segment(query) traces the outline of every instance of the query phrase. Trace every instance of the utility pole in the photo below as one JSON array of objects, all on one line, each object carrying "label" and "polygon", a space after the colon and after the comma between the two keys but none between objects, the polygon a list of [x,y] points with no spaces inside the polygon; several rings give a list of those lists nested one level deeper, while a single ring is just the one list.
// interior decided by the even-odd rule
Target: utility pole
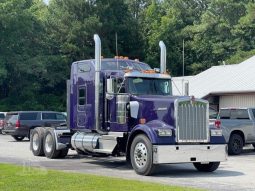
[{"label": "utility pole", "polygon": [[184,58],[185,53],[184,50],[184,38],[183,41],[183,49],[182,53],[183,61],[183,76],[184,78],[185,71]]},{"label": "utility pole", "polygon": [[185,54],[184,49],[184,38],[183,41],[183,47],[182,54],[183,68],[183,72],[182,76],[183,74],[182,83],[182,95],[186,94],[185,93],[184,90],[185,92],[184,87],[184,76],[185,74],[184,65],[185,67],[184,62],[184,52]]},{"label": "utility pole", "polygon": [[116,47],[116,56],[118,56],[118,40],[117,31],[115,34],[115,41],[116,45],[115,43]]},{"label": "utility pole", "polygon": [[115,43],[116,47],[116,51],[117,61],[117,69],[119,69],[118,55],[118,39],[117,32],[115,33],[115,37],[116,45]]}]

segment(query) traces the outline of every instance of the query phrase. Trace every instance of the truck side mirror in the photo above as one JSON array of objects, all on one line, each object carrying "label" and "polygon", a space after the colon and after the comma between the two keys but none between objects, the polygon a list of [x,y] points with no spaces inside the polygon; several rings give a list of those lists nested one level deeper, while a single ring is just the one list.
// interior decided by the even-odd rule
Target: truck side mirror
[{"label": "truck side mirror", "polygon": [[131,117],[137,119],[138,118],[139,104],[137,101],[130,101],[130,113]]}]

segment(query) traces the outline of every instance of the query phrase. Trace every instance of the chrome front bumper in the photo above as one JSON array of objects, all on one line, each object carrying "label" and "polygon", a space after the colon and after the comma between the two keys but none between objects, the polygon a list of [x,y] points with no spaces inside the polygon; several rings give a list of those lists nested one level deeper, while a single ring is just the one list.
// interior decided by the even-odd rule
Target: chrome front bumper
[{"label": "chrome front bumper", "polygon": [[153,163],[155,164],[168,163],[187,163],[200,162],[204,163],[213,162],[219,162],[226,161],[227,159],[227,145],[221,144],[219,145],[153,145]]}]

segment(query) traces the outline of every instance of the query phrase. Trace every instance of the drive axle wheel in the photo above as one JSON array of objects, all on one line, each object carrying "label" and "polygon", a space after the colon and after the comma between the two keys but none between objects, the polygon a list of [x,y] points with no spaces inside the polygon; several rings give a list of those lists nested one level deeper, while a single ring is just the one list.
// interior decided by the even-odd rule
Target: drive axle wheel
[{"label": "drive axle wheel", "polygon": [[193,163],[194,167],[199,171],[204,172],[212,172],[214,171],[219,167],[220,163],[221,162],[211,162],[207,164],[195,163]]},{"label": "drive axle wheel", "polygon": [[44,138],[44,147],[43,145],[44,152],[46,157],[51,159],[58,158],[58,157],[60,153],[60,151],[58,150],[56,150],[56,142],[54,134],[53,129],[50,129],[50,128],[46,130]]},{"label": "drive axle wheel", "polygon": [[31,133],[30,146],[31,149],[35,157],[36,156],[43,156],[44,154],[43,145],[43,141],[45,130],[43,127],[38,127],[34,129],[33,129]]},{"label": "drive axle wheel", "polygon": [[130,157],[132,166],[137,174],[146,175],[151,175],[153,172],[155,165],[153,164],[153,160],[152,145],[149,139],[144,135],[139,135],[135,137],[131,145],[130,153]]},{"label": "drive axle wheel", "polygon": [[64,150],[60,150],[60,152],[58,158],[65,158],[67,156],[69,149],[62,149]]}]

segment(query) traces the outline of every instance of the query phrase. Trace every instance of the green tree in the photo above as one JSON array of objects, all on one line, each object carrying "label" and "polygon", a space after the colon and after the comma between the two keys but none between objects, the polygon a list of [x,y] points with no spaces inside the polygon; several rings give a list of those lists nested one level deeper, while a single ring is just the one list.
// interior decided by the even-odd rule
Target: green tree
[{"label": "green tree", "polygon": [[234,48],[235,46],[234,52],[235,50],[234,55],[231,56],[227,61],[227,63],[232,64],[240,63],[242,61],[254,55],[255,55],[255,29],[255,2],[251,1],[245,5],[245,15],[240,18],[237,25],[235,25],[234,29],[231,31],[234,37]]},{"label": "green tree", "polygon": [[190,72],[194,74],[204,70],[212,66],[222,64],[226,60],[230,58],[238,49],[240,41],[234,33],[233,34],[234,30],[239,23],[240,18],[244,16],[246,12],[246,5],[249,1],[220,0],[218,1],[212,1],[208,4],[208,8],[206,10],[201,16],[200,21],[191,26],[185,28],[186,33],[190,34],[191,38],[188,44],[188,48],[192,50],[193,60],[190,64],[188,68]]},{"label": "green tree", "polygon": [[118,47],[118,54],[120,55],[127,56],[135,58],[141,58],[143,55],[143,48],[142,39],[139,28],[138,22],[132,15],[127,5],[124,0],[96,0],[96,8],[97,14],[102,25],[100,32],[102,38],[103,44],[103,55],[107,57],[113,57],[116,53],[116,35],[117,33]]},{"label": "green tree", "polygon": [[22,109],[22,105],[28,108],[36,107],[38,104],[36,100],[36,93],[37,95],[40,84],[37,79],[40,78],[40,74],[42,65],[36,63],[40,58],[43,53],[42,45],[40,40],[43,35],[44,28],[39,16],[45,8],[45,6],[40,0],[5,0],[0,2],[0,29],[1,33],[0,50],[0,60],[1,70],[0,74],[1,79],[0,83],[1,89],[0,96],[2,99],[0,105],[1,109],[6,110],[13,110]]},{"label": "green tree", "polygon": [[[147,48],[146,53],[146,60],[150,63],[154,63],[153,66],[158,68],[159,64],[159,52],[158,41],[163,40],[167,47],[167,67],[173,75],[178,75],[182,74],[182,44],[183,40],[189,40],[193,38],[183,29],[189,26],[193,26],[194,23],[199,21],[200,17],[207,7],[207,2],[193,1],[170,0],[172,1],[154,1],[145,11],[145,17],[143,25],[145,37],[146,45]],[[191,60],[190,52],[188,48],[186,51],[187,57]]]}]

